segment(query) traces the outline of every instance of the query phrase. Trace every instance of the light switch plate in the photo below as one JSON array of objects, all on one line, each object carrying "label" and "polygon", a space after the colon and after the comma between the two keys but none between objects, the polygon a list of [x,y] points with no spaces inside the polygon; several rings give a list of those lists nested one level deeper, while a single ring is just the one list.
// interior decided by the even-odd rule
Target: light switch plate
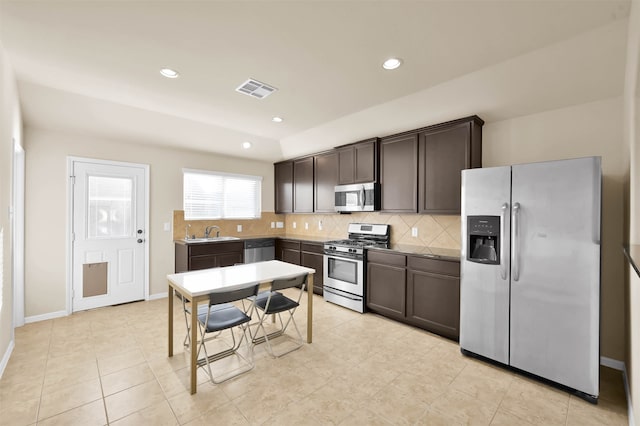
[{"label": "light switch plate", "polygon": [[284,228],[284,223],[279,221],[277,222],[276,223],[276,228],[280,229],[283,228]]},{"label": "light switch plate", "polygon": [[275,228],[275,222],[271,222],[271,228]]},{"label": "light switch plate", "polygon": [[318,228],[319,230],[323,230],[323,224],[321,219],[318,223]]},{"label": "light switch plate", "polygon": [[168,231],[167,232],[171,231],[171,223],[169,222],[165,222],[163,227],[164,231]]},{"label": "light switch plate", "polygon": [[309,225],[308,222],[305,222],[305,230],[308,230],[309,229]]},{"label": "light switch plate", "polygon": [[294,230],[295,229],[297,228],[297,223],[295,222],[294,221],[292,225]]},{"label": "light switch plate", "polygon": [[237,225],[237,232],[242,232],[243,227],[241,226],[243,225]]},{"label": "light switch plate", "polygon": [[411,232],[411,236],[414,237],[418,237],[418,228],[416,227],[412,227]]}]

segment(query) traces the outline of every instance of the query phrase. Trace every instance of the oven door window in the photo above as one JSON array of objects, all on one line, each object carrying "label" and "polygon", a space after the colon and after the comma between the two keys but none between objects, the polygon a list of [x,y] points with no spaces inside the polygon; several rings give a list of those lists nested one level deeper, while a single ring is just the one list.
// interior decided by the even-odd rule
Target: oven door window
[{"label": "oven door window", "polygon": [[328,259],[328,277],[341,281],[350,283],[357,284],[358,272],[357,270],[358,262],[354,260],[330,257]]}]

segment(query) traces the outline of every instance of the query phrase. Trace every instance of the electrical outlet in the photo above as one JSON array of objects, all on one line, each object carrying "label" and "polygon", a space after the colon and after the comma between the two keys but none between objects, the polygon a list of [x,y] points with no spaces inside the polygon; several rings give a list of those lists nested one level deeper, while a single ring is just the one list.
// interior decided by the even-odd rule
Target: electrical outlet
[{"label": "electrical outlet", "polygon": [[418,228],[416,227],[412,227],[411,232],[411,236],[414,237],[418,237]]},{"label": "electrical outlet", "polygon": [[295,222],[294,221],[292,225],[294,230],[295,229],[297,228],[297,223]]},{"label": "electrical outlet", "polygon": [[275,222],[271,222],[271,228],[275,228]]},{"label": "electrical outlet", "polygon": [[323,224],[321,219],[318,223],[318,228],[319,230],[323,230]]},{"label": "electrical outlet", "polygon": [[309,225],[308,222],[305,222],[305,230],[308,230],[309,229]]},{"label": "electrical outlet", "polygon": [[279,221],[280,222],[276,222],[276,229],[277,227],[279,229],[284,228],[284,223]]},{"label": "electrical outlet", "polygon": [[242,232],[243,227],[241,226],[243,225],[237,225],[237,232]]}]

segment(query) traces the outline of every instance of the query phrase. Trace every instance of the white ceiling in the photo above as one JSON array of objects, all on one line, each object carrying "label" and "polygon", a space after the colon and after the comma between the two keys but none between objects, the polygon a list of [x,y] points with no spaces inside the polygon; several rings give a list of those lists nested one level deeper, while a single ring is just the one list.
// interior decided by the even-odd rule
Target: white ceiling
[{"label": "white ceiling", "polygon": [[[473,114],[494,121],[622,94],[627,18],[631,2],[606,0],[412,1],[96,1],[0,1],[0,40],[17,75],[24,120],[27,126],[85,132],[104,137],[142,143],[185,148],[270,161],[318,151],[343,144]],[[280,89],[262,101],[233,91],[250,76]],[[380,65],[390,55],[402,58],[405,64],[396,71],[384,71]],[[171,67],[182,73],[179,79],[167,79],[158,74],[161,67]],[[250,151],[239,148],[246,139],[254,144]],[[284,116],[285,122],[275,125],[270,117]]]}]

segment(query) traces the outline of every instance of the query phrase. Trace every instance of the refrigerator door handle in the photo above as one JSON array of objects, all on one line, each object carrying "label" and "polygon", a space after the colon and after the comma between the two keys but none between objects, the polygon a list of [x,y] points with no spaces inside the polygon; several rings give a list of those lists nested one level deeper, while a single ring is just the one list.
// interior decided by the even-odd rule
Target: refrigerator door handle
[{"label": "refrigerator door handle", "polygon": [[512,233],[511,250],[512,260],[511,260],[513,280],[518,282],[519,278],[518,241],[519,236],[518,223],[518,216],[521,205],[517,202],[513,204],[512,219]]},{"label": "refrigerator door handle", "polygon": [[500,242],[500,250],[501,278],[505,281],[507,278],[507,274],[506,255],[504,247],[505,247],[505,243],[506,221],[506,213],[509,207],[509,203],[504,203],[501,207],[501,214],[500,221],[501,219]]}]

